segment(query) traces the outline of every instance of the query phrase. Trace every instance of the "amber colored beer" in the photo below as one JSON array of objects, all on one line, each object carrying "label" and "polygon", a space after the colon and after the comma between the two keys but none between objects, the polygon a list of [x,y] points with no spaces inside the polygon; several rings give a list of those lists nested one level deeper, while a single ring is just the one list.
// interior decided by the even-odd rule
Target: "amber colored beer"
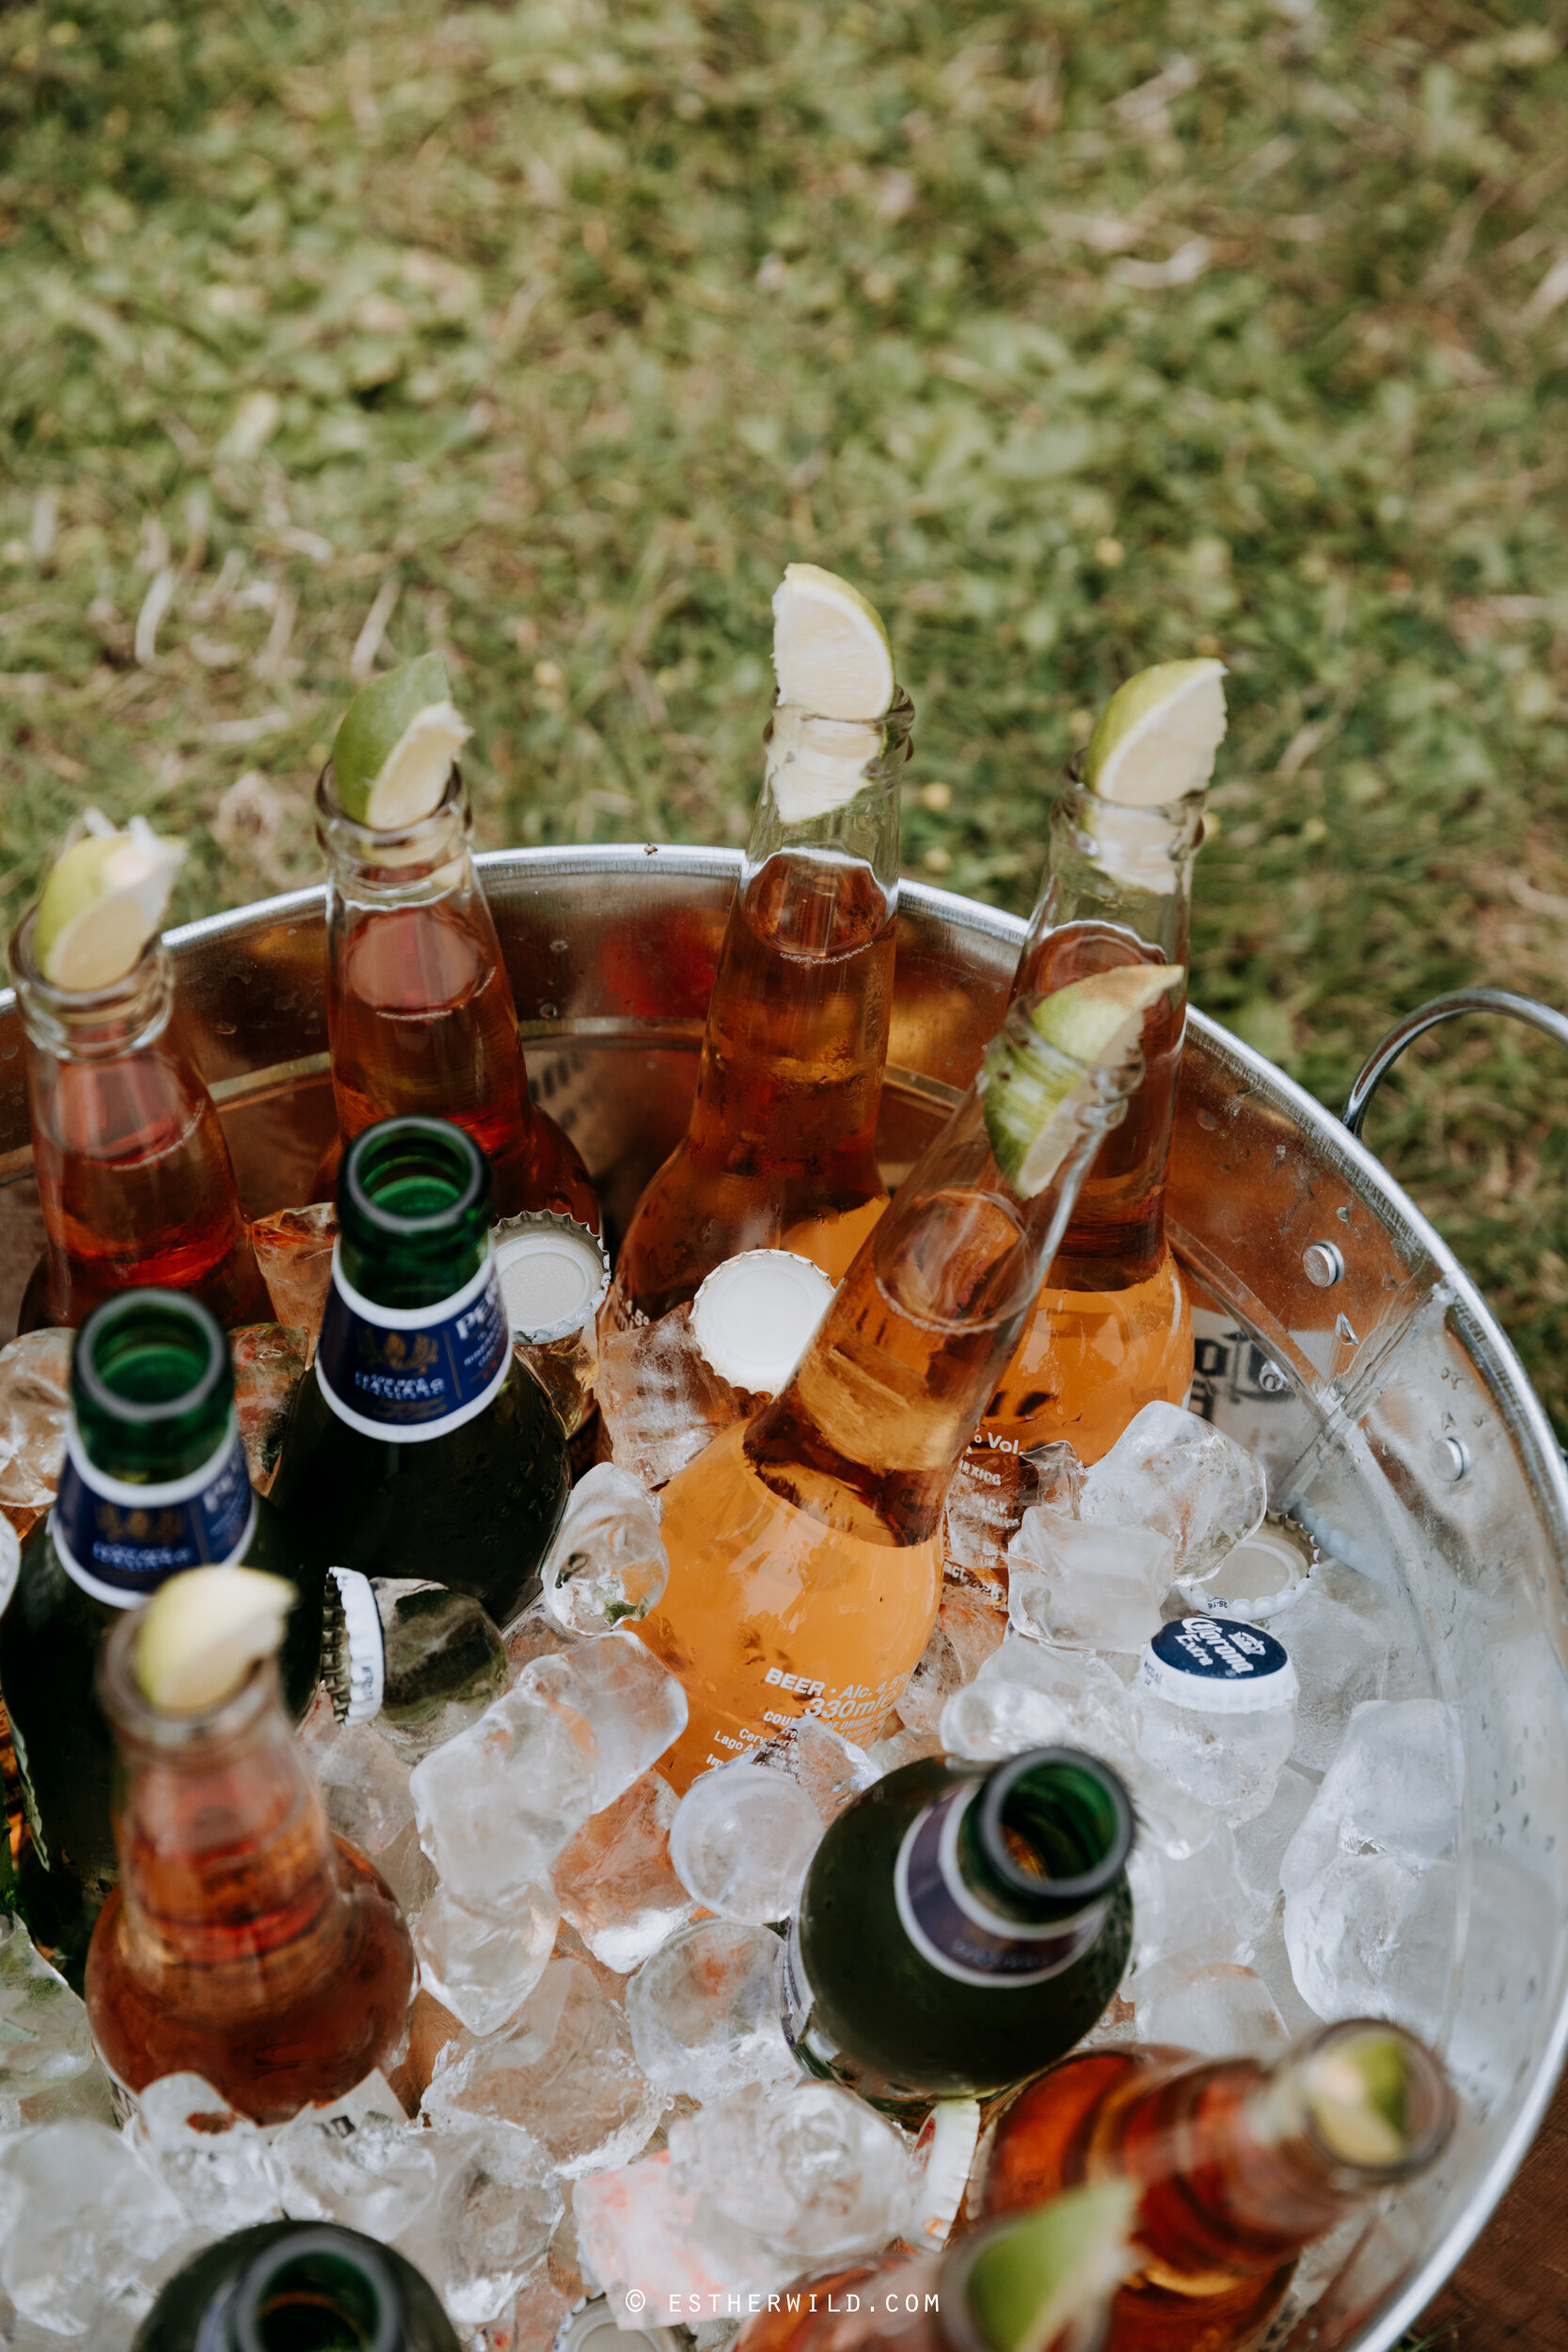
[{"label": "amber colored beer", "polygon": [[108,2069],[133,2092],[168,2073],[197,2073],[259,2124],[281,2123],[309,2104],[328,2104],[397,2058],[416,1979],[409,1934],[395,1899],[366,1858],[328,1830],[322,1797],[279,1705],[276,1661],[262,1661],[237,1692],[201,1716],[166,1716],[150,1708],[134,1680],[133,1647],[140,1620],[132,1614],[113,1629],[101,1659],[99,1690],[128,1771],[115,1828],[121,1881],[101,1911],[87,1961],[86,1995],[95,2043]]},{"label": "amber colored beer", "polygon": [[330,766],[317,787],[318,836],[328,855],[328,1024],[340,1139],[317,1177],[318,1197],[329,1192],[341,1145],[384,1118],[411,1115],[450,1119],[471,1134],[491,1161],[496,1213],[502,1216],[543,1209],[563,1214],[597,1232],[601,1219],[594,1188],[574,1145],[553,1120],[531,1102],[512,991],[494,922],[468,852],[469,817],[459,773],[454,767],[443,801],[432,815],[397,833],[375,833],[344,817],[332,797]]},{"label": "amber colored beer", "polygon": [[[1164,1193],[1185,1019],[1185,984],[1159,997],[1145,1016],[1142,1045],[1146,1075],[1122,1124],[1108,1135],[1088,1175],[1026,1331],[988,1407],[977,1439],[981,1447],[1019,1452],[1066,1438],[1085,1463],[1098,1461],[1142,1406],[1158,1399],[1180,1404],[1192,1380],[1191,1309],[1164,1230]],[[1187,964],[1191,866],[1203,813],[1201,792],[1164,808],[1109,808],[1070,780],[1053,815],[1046,879],[1015,977],[1014,995],[1050,992],[1099,971],[1136,962]]]},{"label": "amber colored beer", "polygon": [[192,1293],[227,1328],[269,1315],[218,1115],[191,1056],[170,1032],[174,979],[168,953],[155,938],[125,978],[95,991],[64,991],[46,981],[32,960],[30,914],[11,941],[10,961],[24,1028],[34,1159],[46,1234],[46,1254],[23,1303],[22,1327],[79,1325],[103,1299],[131,1287],[158,1287]]},{"label": "amber colored beer", "polygon": [[947,1488],[983,1401],[1014,1346],[1088,1158],[1133,1082],[1135,1071],[1089,1070],[1047,1047],[1018,1007],[987,1058],[1016,1055],[1053,1066],[1076,1090],[1056,1115],[1070,1123],[1070,1141],[1049,1184],[1024,1201],[997,1167],[984,1124],[983,1076],[919,1162],[857,1255],[789,1383],[752,1421],[723,1433],[664,1489],[662,1529],[672,1572],[661,1605],[637,1630],[686,1686],[689,1727],[660,1769],[682,1789],[700,1772],[812,1712],[855,1741],[871,1737],[926,1645],[941,1595],[941,1519]]},{"label": "amber colored beer", "polygon": [[[1398,2027],[1354,2021],[1326,2027],[1270,2061],[1253,2055],[1208,2060],[1158,2044],[1110,2045],[1066,2059],[1032,2083],[1001,2116],[986,2169],[982,2209],[987,2218],[1022,2213],[1067,2188],[1120,2175],[1143,2183],[1133,2236],[1139,2263],[1116,2297],[1104,2352],[1230,2352],[1251,2344],[1286,2294],[1297,2256],[1357,2206],[1435,2161],[1452,2130],[1454,2102],[1437,2060]],[[1405,2114],[1397,2152],[1382,2162],[1354,2162],[1323,2137],[1300,2089],[1307,2072],[1350,2038],[1369,2032],[1404,2045]]]},{"label": "amber colored beer", "polygon": [[878,755],[865,762],[863,787],[846,808],[790,826],[780,819],[766,780],[747,858],[727,924],[708,1010],[691,1119],[685,1137],[647,1185],[626,1231],[605,1313],[610,1330],[658,1318],[691,1299],[709,1272],[732,1256],[755,1248],[783,1247],[813,1259],[833,1281],[841,1279],[887,1202],[874,1148],[892,1008],[897,874],[898,788],[913,714],[906,697],[881,721],[860,731]]}]

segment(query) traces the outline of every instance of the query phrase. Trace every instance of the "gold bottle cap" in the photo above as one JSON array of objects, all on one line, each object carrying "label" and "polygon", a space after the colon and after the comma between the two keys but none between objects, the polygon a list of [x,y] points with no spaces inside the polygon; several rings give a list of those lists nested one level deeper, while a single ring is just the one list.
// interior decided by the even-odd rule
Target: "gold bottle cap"
[{"label": "gold bottle cap", "polygon": [[593,1322],[611,1279],[609,1258],[602,1241],[584,1226],[557,1213],[540,1212],[502,1220],[492,1229],[494,1256],[502,1300],[514,1342],[535,1345],[567,1337]]},{"label": "gold bottle cap", "polygon": [[782,1249],[758,1249],[741,1253],[714,1269],[698,1290],[691,1308],[691,1335],[710,1366],[736,1388],[755,1393],[776,1395],[789,1378],[821,1320],[833,1295],[833,1286],[812,1260]]}]

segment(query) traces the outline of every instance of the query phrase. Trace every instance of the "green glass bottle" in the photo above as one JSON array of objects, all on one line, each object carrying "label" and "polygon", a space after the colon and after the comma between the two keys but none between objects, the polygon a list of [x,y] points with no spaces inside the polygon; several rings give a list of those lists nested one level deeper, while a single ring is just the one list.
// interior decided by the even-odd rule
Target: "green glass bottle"
[{"label": "green glass bottle", "polygon": [[280,2221],[250,2227],[201,2250],[166,2283],[135,2337],[133,2352],[459,2352],[459,2341],[430,2285],[399,2252],[341,2225]]},{"label": "green glass bottle", "polygon": [[490,1245],[490,1173],[482,1150],[464,1130],[446,1120],[410,1117],[384,1121],[358,1134],[344,1152],[338,1184],[339,1242],[313,1372],[299,1388],[274,1488],[319,1563],[392,1578],[435,1581],[475,1597],[502,1629],[538,1588],[539,1568],[563,1510],[569,1484],[564,1434],[541,1383],[514,1354]]},{"label": "green glass bottle", "polygon": [[1072,1749],[1042,1749],[986,1768],[943,1758],[925,1759],[899,1769],[862,1795],[830,1825],[810,1867],[789,1943],[784,2026],[800,2060],[885,2106],[914,2108],[949,2096],[992,2093],[1033,2074],[1070,2049],[1095,2024],[1117,1992],[1131,1947],[1132,1908],[1125,1873],[1134,1831],[1130,1799],[1109,1767]]},{"label": "green glass bottle", "polygon": [[324,1578],[305,1562],[282,1513],[251,1488],[235,1415],[230,1344],[214,1315],[187,1293],[128,1290],[101,1304],[73,1341],[67,1452],[55,1505],[24,1545],[15,1588],[0,1615],[0,1686],[8,1711],[29,1834],[19,1866],[15,1897],[34,1937],[78,1989],[93,1923],[117,1874],[109,1809],[115,1746],[93,1689],[99,1643],[122,1610],[144,1599],[178,1569],[242,1563],[291,1578],[300,1589],[280,1660],[286,1704],[297,1721],[308,1710],[319,1677]]}]

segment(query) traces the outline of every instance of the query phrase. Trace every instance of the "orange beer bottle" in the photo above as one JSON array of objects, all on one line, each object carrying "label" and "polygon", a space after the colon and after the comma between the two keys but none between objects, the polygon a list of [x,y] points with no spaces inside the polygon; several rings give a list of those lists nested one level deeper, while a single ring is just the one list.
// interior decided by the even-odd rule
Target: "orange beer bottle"
[{"label": "orange beer bottle", "polygon": [[980,1406],[1017,1340],[1091,1154],[1133,1085],[1143,999],[1174,977],[1163,972],[1110,975],[1052,999],[1021,1001],[987,1052],[979,1077],[860,1249],[786,1387],[752,1421],[724,1431],[664,1489],[662,1531],[672,1570],[661,1605],[637,1630],[687,1688],[689,1726],[660,1767],[677,1788],[811,1712],[854,1741],[872,1738],[927,1642],[942,1581],[941,1525],[945,1493]]},{"label": "orange beer bottle", "polygon": [[988,2219],[1021,2213],[1074,2185],[1125,2177],[1139,2185],[1132,2273],[1116,2296],[1104,2352],[1229,2352],[1254,2343],[1285,2296],[1298,2254],[1358,2206],[1433,2164],[1453,2130],[1455,2104],[1441,2065],[1419,2042],[1394,2024],[1358,2020],[1328,2026],[1273,2058],[1248,2055],[1210,2060],[1158,2045],[1109,2045],[1069,2058],[1029,2085],[1001,2116],[986,2167],[982,2208]]},{"label": "orange beer bottle", "polygon": [[[78,961],[80,973],[120,971],[87,985],[64,985],[47,977],[35,949],[42,906],[26,915],[10,941],[9,963],[24,1025],[30,1121],[47,1247],[22,1302],[21,1328],[79,1325],[105,1297],[129,1288],[154,1287],[191,1293],[228,1328],[272,1314],[254,1257],[223,1130],[193,1056],[173,1028],[174,971],[153,920],[139,947],[129,937],[124,957],[89,952]],[[102,834],[93,847],[135,838]]]},{"label": "orange beer bottle", "polygon": [[[1155,999],[1146,1016],[1142,1045],[1146,1075],[1123,1122],[1106,1138],[1085,1181],[1031,1321],[990,1403],[976,1439],[976,1474],[988,1451],[1025,1452],[1054,1439],[1067,1439],[1085,1464],[1100,1459],[1135,1413],[1151,1401],[1183,1402],[1194,1371],[1190,1304],[1164,1232],[1164,1195],[1185,1016],[1185,985]],[[1132,963],[1187,963],[1193,863],[1201,832],[1207,778],[1181,791],[1192,764],[1175,759],[1142,790],[1174,785],[1174,797],[1140,803],[1101,797],[1075,762],[1053,812],[1045,875],[1015,977],[1014,995],[1055,989],[1088,974]]]},{"label": "orange beer bottle", "polygon": [[[327,860],[327,1016],[340,1136],[317,1176],[318,1198],[330,1194],[340,1150],[366,1128],[388,1118],[412,1115],[451,1120],[472,1135],[491,1162],[494,1209],[498,1217],[547,1209],[598,1232],[601,1216],[591,1180],[569,1136],[531,1101],[514,999],[494,921],[470,856],[471,818],[459,769],[451,762],[441,792],[439,769],[422,812],[386,825],[359,820],[339,803],[336,757],[325,770],[316,789],[317,836]],[[446,695],[445,674],[436,656],[378,677],[349,708],[334,749],[339,757],[361,705],[406,678],[429,677],[428,692]]]},{"label": "orange beer bottle", "polygon": [[659,1318],[690,1300],[706,1276],[731,1256],[779,1246],[811,1259],[836,1282],[888,1200],[874,1149],[891,1014],[899,857],[899,789],[913,722],[912,704],[899,693],[876,720],[822,717],[785,702],[782,691],[768,728],[764,784],[719,957],[688,1134],[644,1189],[623,1242],[605,1313],[610,1331]]},{"label": "orange beer bottle", "polygon": [[309,2104],[329,2104],[395,2059],[414,1992],[415,1963],[407,1929],[394,1897],[363,1854],[329,1831],[322,1796],[281,1707],[276,1657],[240,1668],[209,1702],[177,1710],[154,1704],[142,1686],[136,1652],[150,1612],[124,1615],[100,1653],[98,1693],[119,1747],[125,1775],[115,1821],[120,1877],[99,1916],[86,1963],[86,1996],[95,2045],[110,2072],[133,2094],[167,2073],[195,2072],[259,2124],[281,2123]]}]

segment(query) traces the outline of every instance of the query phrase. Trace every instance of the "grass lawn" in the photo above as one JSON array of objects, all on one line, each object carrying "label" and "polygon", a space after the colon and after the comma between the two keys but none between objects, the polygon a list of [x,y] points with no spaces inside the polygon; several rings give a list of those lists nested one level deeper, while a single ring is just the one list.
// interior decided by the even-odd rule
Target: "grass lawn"
[{"label": "grass lawn", "polygon": [[[1195,996],[1337,1105],[1366,1048],[1395,1016],[1436,990],[1481,978],[1563,1002],[1567,881],[1568,62],[1538,6],[1444,0],[538,0],[443,12],[426,0],[84,0],[71,11],[8,3],[0,21],[0,916],[13,919],[82,799],[193,834],[178,914],[245,899],[315,872],[308,791],[356,667],[443,646],[478,734],[468,767],[485,842],[743,837],[768,692],[768,594],[791,555],[846,570],[881,604],[921,717],[905,839],[909,871],[1022,910],[1034,895],[1052,783],[1101,700],[1132,668],[1198,648],[1229,661],[1233,719],[1199,875]],[[1417,1051],[1368,1129],[1491,1293],[1568,1428],[1568,1136],[1552,1048],[1472,1023]]]}]

